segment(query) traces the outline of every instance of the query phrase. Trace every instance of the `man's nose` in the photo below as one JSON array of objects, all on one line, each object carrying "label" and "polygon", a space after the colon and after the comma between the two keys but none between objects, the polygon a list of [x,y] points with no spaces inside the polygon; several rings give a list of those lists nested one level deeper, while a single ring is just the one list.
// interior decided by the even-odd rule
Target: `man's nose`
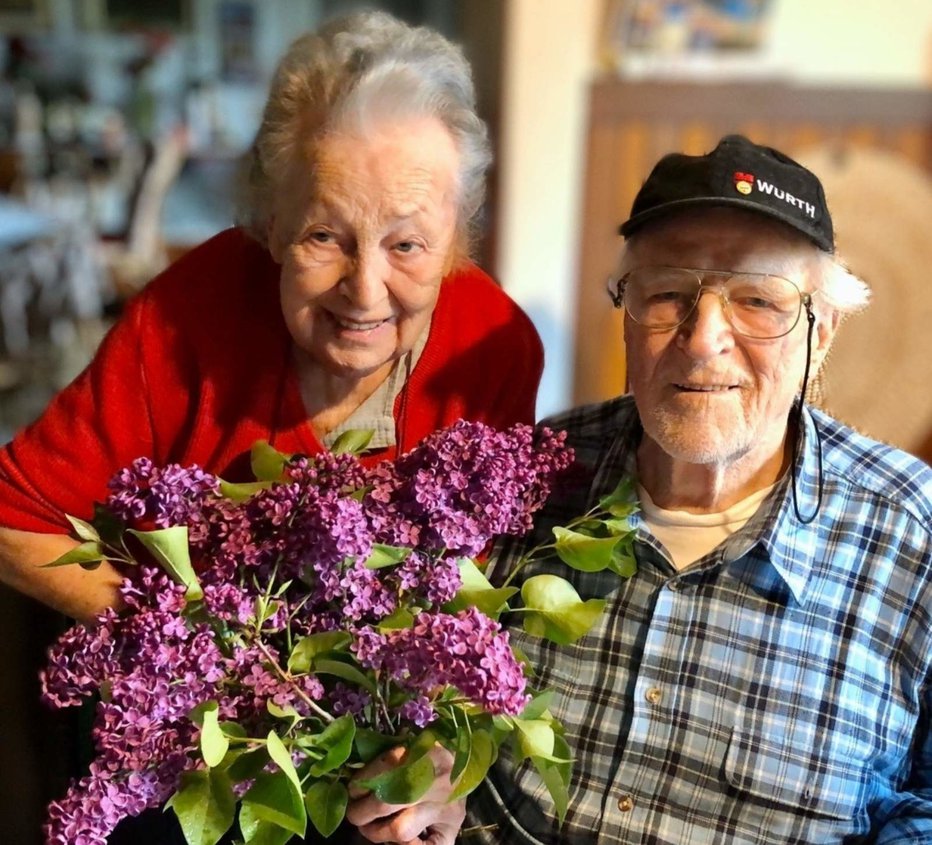
[{"label": "man's nose", "polygon": [[679,328],[678,340],[689,354],[697,358],[708,358],[730,349],[734,342],[734,334],[729,317],[727,302],[722,288],[715,286],[702,286],[696,304],[686,320]]}]

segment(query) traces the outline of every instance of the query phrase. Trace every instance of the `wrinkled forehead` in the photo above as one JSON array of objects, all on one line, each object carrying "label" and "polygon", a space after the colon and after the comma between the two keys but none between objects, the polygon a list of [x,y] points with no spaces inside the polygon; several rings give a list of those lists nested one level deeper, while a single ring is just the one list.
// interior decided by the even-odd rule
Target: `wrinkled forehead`
[{"label": "wrinkled forehead", "polygon": [[803,236],[784,224],[753,212],[721,208],[683,210],[646,225],[626,241],[620,260],[620,271],[625,272],[639,266],[675,266],[702,269],[740,270],[754,272],[767,272],[794,278],[807,273],[818,266],[819,250]]}]

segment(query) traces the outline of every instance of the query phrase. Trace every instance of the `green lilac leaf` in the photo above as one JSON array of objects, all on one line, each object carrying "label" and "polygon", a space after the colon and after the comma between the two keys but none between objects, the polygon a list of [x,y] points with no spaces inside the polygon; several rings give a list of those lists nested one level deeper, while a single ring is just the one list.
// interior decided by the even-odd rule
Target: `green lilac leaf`
[{"label": "green lilac leaf", "polygon": [[244,841],[244,845],[286,845],[293,837],[292,831],[257,814],[258,807],[243,803],[240,810],[239,819],[239,825]]},{"label": "green lilac leaf", "polygon": [[470,744],[470,731],[460,731],[455,734],[453,738],[453,745],[450,749],[454,754],[454,761],[451,769],[450,776],[451,783],[455,783],[465,768],[469,760]]},{"label": "green lilac leaf", "polygon": [[541,718],[548,709],[553,698],[553,690],[546,690],[536,695],[524,708],[517,718],[524,720],[532,720]]},{"label": "green lilac leaf", "polygon": [[243,739],[247,736],[247,732],[245,728],[237,722],[231,721],[222,721],[219,723],[221,729],[225,735],[229,738]]},{"label": "green lilac leaf", "polygon": [[607,518],[600,521],[600,525],[604,526],[608,533],[615,536],[630,536],[634,530],[631,525],[629,519],[625,518]]},{"label": "green lilac leaf", "polygon": [[315,662],[314,669],[316,674],[330,674],[362,687],[374,695],[377,691],[374,681],[357,668],[349,664],[333,660],[322,659]]},{"label": "green lilac leaf", "polygon": [[555,735],[551,724],[543,720],[516,721],[515,737],[522,759],[530,757],[539,757],[550,760],[553,756]]},{"label": "green lilac leaf", "polygon": [[563,779],[557,765],[547,760],[532,755],[531,759],[546,788],[553,802],[558,820],[562,825],[566,815],[569,800],[567,783]]},{"label": "green lilac leaf", "polygon": [[271,700],[266,701],[266,709],[273,717],[284,720],[288,720],[291,723],[287,726],[286,731],[292,730],[297,722],[303,717],[292,707],[287,707],[283,708],[276,704]]},{"label": "green lilac leaf", "polygon": [[333,455],[348,454],[358,454],[365,451],[374,434],[374,430],[354,429],[350,429],[340,434],[334,442],[330,450]]},{"label": "green lilac leaf", "polygon": [[559,724],[559,731],[555,724],[555,729],[553,759],[547,762],[554,766],[560,775],[565,785],[568,787],[571,779],[573,755],[569,745],[565,738],[562,734],[563,726]]},{"label": "green lilac leaf", "polygon": [[[269,822],[294,834],[303,836],[306,830],[307,816],[301,792],[283,771],[269,772],[263,771],[256,776],[254,784],[243,797],[241,802],[240,823],[244,837],[250,842],[248,829],[261,821]],[[243,825],[244,813],[249,824]]]},{"label": "green lilac leaf", "polygon": [[207,766],[211,768],[218,766],[223,760],[229,748],[229,740],[220,727],[218,717],[218,704],[212,700],[203,711],[203,720],[200,735],[200,745],[202,757]]},{"label": "green lilac leaf", "polygon": [[101,541],[100,533],[91,523],[76,517],[66,514],[66,517],[72,526],[74,533],[79,539],[83,541],[96,543]]},{"label": "green lilac leaf", "polygon": [[367,728],[357,728],[354,740],[354,744],[361,762],[367,763],[385,751],[398,746],[398,741],[397,737],[382,734]]},{"label": "green lilac leaf", "polygon": [[414,615],[410,610],[404,607],[398,607],[393,613],[388,616],[381,619],[375,627],[380,632],[392,630],[405,629],[412,626],[414,622]]},{"label": "green lilac leaf", "polygon": [[543,574],[527,579],[521,590],[525,608],[524,627],[529,634],[546,638],[560,645],[571,644],[587,633],[601,613],[605,604],[604,599],[590,599],[583,602],[571,584],[558,576]]},{"label": "green lilac leaf", "polygon": [[346,786],[339,781],[318,781],[310,786],[305,795],[305,806],[309,817],[315,828],[325,837],[330,836],[339,826],[343,820],[348,802],[348,792]]},{"label": "green lilac leaf", "polygon": [[365,562],[366,569],[375,570],[403,562],[410,554],[412,550],[406,547],[400,547],[383,544],[373,544],[372,552]]},{"label": "green lilac leaf", "polygon": [[269,756],[266,747],[260,747],[248,751],[237,757],[227,770],[233,783],[237,783],[254,778],[265,768],[269,761]]},{"label": "green lilac leaf", "polygon": [[391,804],[411,804],[423,796],[433,783],[435,776],[434,766],[430,756],[425,755],[410,764],[406,763],[391,769],[372,778],[357,781],[359,786],[369,789],[381,801]]},{"label": "green lilac leaf", "polygon": [[281,739],[274,730],[269,732],[267,739],[267,747],[269,755],[272,760],[286,776],[300,795],[301,791],[301,783],[290,754]]},{"label": "green lilac leaf", "polygon": [[413,740],[406,748],[404,759],[404,765],[409,765],[419,760],[431,751],[437,743],[437,735],[432,729],[426,729]]},{"label": "green lilac leaf", "polygon": [[252,446],[250,457],[251,470],[257,481],[279,481],[283,474],[284,468],[292,456],[280,452],[272,447],[267,441],[259,440]]},{"label": "green lilac leaf", "polygon": [[634,546],[633,537],[629,534],[621,539],[613,551],[612,558],[609,569],[617,574],[621,577],[626,578],[633,576],[637,571],[637,562],[634,551]]},{"label": "green lilac leaf", "polygon": [[187,771],[182,774],[180,787],[166,804],[176,815],[188,845],[215,845],[234,822],[236,802],[230,781],[225,772],[214,770]]},{"label": "green lilac leaf", "polygon": [[189,602],[203,598],[203,593],[191,563],[188,542],[188,528],[180,525],[151,531],[141,531],[129,528],[126,532],[137,538],[175,582],[186,587],[185,597]]},{"label": "green lilac leaf", "polygon": [[97,542],[83,542],[49,563],[43,565],[39,568],[52,568],[69,565],[78,564],[82,566],[95,568],[107,557],[101,544]]},{"label": "green lilac leaf", "polygon": [[249,499],[258,492],[267,489],[271,486],[271,481],[260,481],[237,483],[228,482],[221,479],[219,481],[219,491],[222,496],[235,502],[242,502]]},{"label": "green lilac leaf", "polygon": [[464,797],[470,793],[481,783],[497,755],[497,748],[492,738],[487,731],[477,730],[470,735],[468,759],[461,773],[454,784],[451,800],[457,800]]},{"label": "green lilac leaf", "polygon": [[288,661],[288,670],[292,673],[305,673],[309,672],[317,656],[344,650],[347,645],[352,642],[352,636],[344,631],[331,631],[311,634],[300,639],[294,646]]},{"label": "green lilac leaf", "polygon": [[471,558],[460,558],[457,563],[463,583],[453,599],[444,606],[445,612],[454,613],[474,606],[491,618],[496,619],[511,597],[517,593],[517,588],[510,587],[502,588],[495,588]]},{"label": "green lilac leaf", "polygon": [[600,499],[598,507],[616,517],[623,518],[629,516],[638,510],[638,501],[635,480],[630,476],[624,476],[613,491]]},{"label": "green lilac leaf", "polygon": [[610,566],[615,546],[620,542],[620,538],[613,536],[606,538],[596,538],[561,527],[553,527],[553,533],[556,539],[555,548],[556,553],[564,563],[575,569],[586,572],[596,572],[604,570]]},{"label": "green lilac leaf", "polygon": [[309,772],[311,776],[318,777],[340,767],[351,755],[356,732],[356,724],[351,714],[344,714],[331,723],[318,735],[313,738],[315,747],[325,750],[325,756],[320,760],[311,766]]}]

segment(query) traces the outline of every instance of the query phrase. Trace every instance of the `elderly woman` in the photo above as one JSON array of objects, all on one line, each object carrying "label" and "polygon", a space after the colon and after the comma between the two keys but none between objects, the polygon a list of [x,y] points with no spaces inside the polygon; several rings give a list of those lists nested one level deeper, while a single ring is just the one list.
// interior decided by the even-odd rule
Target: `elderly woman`
[{"label": "elderly woman", "polygon": [[319,453],[347,428],[374,429],[370,462],[409,448],[429,432],[465,416],[499,426],[531,420],[543,360],[540,343],[528,319],[485,274],[467,261],[470,227],[482,202],[484,174],[490,158],[485,127],[476,114],[469,68],[459,50],[433,31],[411,28],[381,13],[369,13],[336,22],[296,41],[279,66],[249,163],[239,227],[223,232],[179,261],[133,300],[87,370],[55,398],[44,415],[0,452],[0,580],[81,619],[114,602],[117,574],[105,565],[93,572],[36,568],[68,548],[66,513],[88,518],[113,472],[143,454],[157,462],[196,463],[231,480],[243,479],[250,445],[263,438],[283,452]]}]

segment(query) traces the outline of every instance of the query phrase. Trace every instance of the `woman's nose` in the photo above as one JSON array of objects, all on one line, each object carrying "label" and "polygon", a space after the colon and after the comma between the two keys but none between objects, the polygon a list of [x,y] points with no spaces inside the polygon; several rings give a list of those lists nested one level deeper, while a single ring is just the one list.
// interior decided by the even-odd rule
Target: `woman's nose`
[{"label": "woman's nose", "polygon": [[341,282],[342,294],[360,311],[370,311],[377,307],[387,296],[388,263],[378,250],[357,250],[357,254],[347,262],[348,266]]},{"label": "woman's nose", "polygon": [[687,319],[678,330],[678,340],[689,354],[698,359],[711,357],[731,348],[734,343],[734,333],[729,319],[726,300],[723,291],[716,287],[703,287],[692,311]]}]

